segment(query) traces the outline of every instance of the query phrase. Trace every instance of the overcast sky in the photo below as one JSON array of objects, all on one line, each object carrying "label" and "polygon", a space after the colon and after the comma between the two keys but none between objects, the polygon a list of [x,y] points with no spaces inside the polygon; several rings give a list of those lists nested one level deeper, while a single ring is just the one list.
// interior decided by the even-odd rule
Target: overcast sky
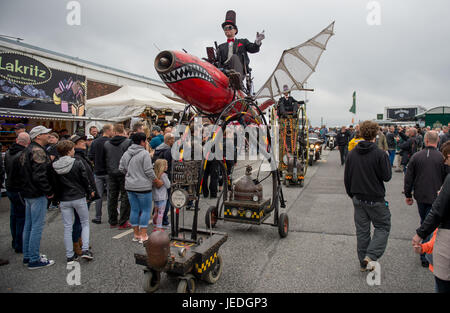
[{"label": "overcast sky", "polygon": [[335,35],[330,40],[315,72],[308,81],[308,88],[315,88],[314,93],[308,93],[308,114],[314,126],[319,126],[321,117],[328,126],[349,124],[353,116],[349,111],[354,90],[357,94],[357,119],[375,119],[377,113],[383,113],[385,106],[420,105],[429,108],[440,105],[449,105],[450,75],[450,0],[421,1],[417,0],[379,0],[381,25],[368,25],[367,16],[375,11],[367,9],[368,0],[289,0],[266,1],[242,0],[237,1],[195,0],[131,0],[121,1],[79,0],[81,7],[81,26],[69,26],[66,21],[68,0],[0,0],[0,34],[23,38],[25,43],[34,45],[153,78],[159,79],[152,64],[158,51],[155,45],[162,50],[185,50],[200,57],[206,57],[206,47],[226,40],[221,27],[227,10],[234,9],[237,14],[238,37],[254,40],[257,31],[265,30],[266,37],[259,53],[250,55],[256,90],[266,81],[276,65],[283,50],[302,43],[315,35],[335,20]]}]

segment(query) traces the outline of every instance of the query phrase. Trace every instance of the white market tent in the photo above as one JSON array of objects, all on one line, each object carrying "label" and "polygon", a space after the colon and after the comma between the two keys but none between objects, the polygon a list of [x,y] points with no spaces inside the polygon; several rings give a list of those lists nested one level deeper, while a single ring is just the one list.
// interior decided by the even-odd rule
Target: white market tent
[{"label": "white market tent", "polygon": [[86,107],[86,116],[93,118],[102,118],[108,120],[113,120],[119,122],[126,120],[132,117],[138,116],[147,108],[151,108],[156,110],[169,109],[175,112],[179,112],[184,110],[185,105],[170,99],[158,92],[144,87],[124,86],[114,92],[100,97],[98,97],[87,100]]}]

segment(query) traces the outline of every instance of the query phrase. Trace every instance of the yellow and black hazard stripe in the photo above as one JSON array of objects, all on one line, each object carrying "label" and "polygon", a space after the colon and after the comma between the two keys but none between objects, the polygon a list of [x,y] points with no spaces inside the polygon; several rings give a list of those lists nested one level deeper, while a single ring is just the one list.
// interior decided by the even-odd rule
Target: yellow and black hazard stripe
[{"label": "yellow and black hazard stripe", "polygon": [[194,245],[194,243],[190,243],[181,241],[173,241],[169,244],[172,246],[178,247],[181,248],[186,247],[190,247]]},{"label": "yellow and black hazard stripe", "polygon": [[197,273],[201,274],[205,272],[212,264],[214,264],[217,258],[217,252],[215,252],[214,255],[213,255],[200,265],[197,263],[195,264],[195,268],[197,272]]},{"label": "yellow and black hazard stripe", "polygon": [[[263,217],[264,213],[264,212],[262,209],[259,213],[257,212],[253,212],[251,218],[254,219],[259,219]],[[224,216],[229,216],[233,217],[232,213],[232,209],[228,208],[227,207],[224,211]],[[245,217],[246,210],[238,210],[238,216],[235,217],[241,216],[239,217]]]}]

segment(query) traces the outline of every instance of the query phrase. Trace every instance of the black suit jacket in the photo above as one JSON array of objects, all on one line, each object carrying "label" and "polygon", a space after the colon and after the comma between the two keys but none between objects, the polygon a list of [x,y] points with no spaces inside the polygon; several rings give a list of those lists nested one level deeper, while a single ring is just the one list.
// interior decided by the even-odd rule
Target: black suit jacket
[{"label": "black suit jacket", "polygon": [[[260,51],[260,46],[255,43],[250,42],[248,39],[235,39],[233,46],[233,53],[239,56],[240,60],[245,62],[246,67],[248,67],[250,61],[247,53],[256,53]],[[221,67],[225,67],[224,63],[228,57],[228,43],[226,42],[219,45],[218,50],[218,54],[219,62]]]}]

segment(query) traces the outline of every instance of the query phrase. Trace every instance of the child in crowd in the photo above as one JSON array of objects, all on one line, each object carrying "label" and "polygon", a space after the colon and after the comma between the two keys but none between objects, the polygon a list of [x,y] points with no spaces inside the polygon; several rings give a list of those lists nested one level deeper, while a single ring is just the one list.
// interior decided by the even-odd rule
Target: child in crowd
[{"label": "child in crowd", "polygon": [[171,187],[170,182],[168,176],[165,172],[168,168],[168,164],[167,160],[163,159],[157,159],[154,165],[155,173],[157,178],[163,181],[164,185],[159,188],[155,188],[153,198],[155,204],[154,215],[153,221],[156,222],[154,226],[155,226],[153,231],[162,230],[163,226],[162,225],[163,218],[167,200],[168,200],[168,194],[167,190]]}]

